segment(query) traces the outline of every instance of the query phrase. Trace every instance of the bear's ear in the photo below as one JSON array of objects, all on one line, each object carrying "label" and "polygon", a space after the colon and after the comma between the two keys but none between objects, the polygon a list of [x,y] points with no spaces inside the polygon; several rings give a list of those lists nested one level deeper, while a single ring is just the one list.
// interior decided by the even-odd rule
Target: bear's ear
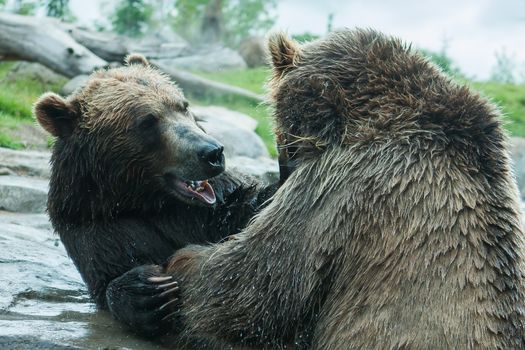
[{"label": "bear's ear", "polygon": [[288,37],[288,35],[282,32],[277,32],[269,36],[268,42],[268,46],[273,68],[275,75],[279,76],[296,67],[300,57],[300,45],[295,41]]},{"label": "bear's ear", "polygon": [[40,125],[53,136],[60,137],[66,137],[72,133],[77,123],[78,118],[78,114],[71,104],[60,96],[54,93],[46,93],[40,97],[34,106],[34,114]]},{"label": "bear's ear", "polygon": [[129,54],[125,59],[125,60],[126,65],[130,66],[133,65],[142,65],[146,67],[149,67],[149,63],[146,58],[142,55],[138,54]]}]

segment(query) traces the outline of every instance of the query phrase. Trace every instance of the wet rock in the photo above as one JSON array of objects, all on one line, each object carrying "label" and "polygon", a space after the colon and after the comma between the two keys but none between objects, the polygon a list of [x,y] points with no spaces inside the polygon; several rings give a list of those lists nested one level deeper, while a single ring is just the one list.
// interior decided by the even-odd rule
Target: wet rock
[{"label": "wet rock", "polygon": [[32,213],[42,213],[45,211],[47,199],[48,181],[41,179],[27,177],[13,176],[0,176],[0,209],[1,209],[13,212]]},{"label": "wet rock", "polygon": [[241,156],[236,157],[228,158],[227,157],[226,164],[227,169],[231,171],[237,171],[244,174],[248,174],[258,179],[267,184],[276,182],[279,178],[279,168],[277,160],[265,157],[254,159]]},{"label": "wet rock", "polygon": [[51,342],[39,339],[35,337],[18,336],[6,337],[0,337],[0,349],[21,350],[77,350],[82,348],[72,346],[56,344]]},{"label": "wet rock", "polygon": [[20,150],[13,150],[0,147],[0,168],[5,168],[19,175],[30,176],[35,176],[48,178],[50,174],[49,160],[50,158],[50,152],[42,151]]},{"label": "wet rock", "polygon": [[88,295],[85,286],[58,237],[54,235],[46,215],[42,214],[23,214],[0,211],[0,278],[0,349],[47,349],[56,350],[69,349],[124,349],[137,350],[164,349],[159,345],[134,337],[106,312],[97,310]]},{"label": "wet rock", "polygon": [[66,83],[62,88],[61,93],[63,96],[67,96],[71,94],[76,90],[84,86],[87,82],[90,76],[86,75],[78,75],[73,78]]}]

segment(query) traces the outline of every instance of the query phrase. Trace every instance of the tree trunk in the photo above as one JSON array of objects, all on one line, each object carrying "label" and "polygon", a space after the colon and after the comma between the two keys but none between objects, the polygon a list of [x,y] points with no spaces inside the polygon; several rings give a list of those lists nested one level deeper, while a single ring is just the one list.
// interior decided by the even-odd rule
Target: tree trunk
[{"label": "tree trunk", "polygon": [[94,53],[101,58],[109,62],[122,62],[125,57],[129,52],[128,47],[128,38],[126,37],[111,33],[98,32],[82,29],[72,24],[66,23],[59,23],[60,27],[69,34],[79,43]]},{"label": "tree trunk", "polygon": [[4,13],[0,13],[0,56],[4,59],[14,59],[38,62],[63,75],[73,77],[82,74],[90,74],[94,69],[105,66],[107,62],[96,55],[77,42],[68,34],[56,26],[54,22],[45,18],[28,17]]},{"label": "tree trunk", "polygon": [[205,9],[204,17],[201,26],[201,39],[203,43],[210,44],[214,44],[219,42],[222,36],[222,0],[210,0]]}]

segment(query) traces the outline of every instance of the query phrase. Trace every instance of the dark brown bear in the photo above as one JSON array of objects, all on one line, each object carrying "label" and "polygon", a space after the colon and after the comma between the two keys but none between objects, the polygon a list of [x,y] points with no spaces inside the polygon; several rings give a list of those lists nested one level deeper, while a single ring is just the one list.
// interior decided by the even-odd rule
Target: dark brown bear
[{"label": "dark brown bear", "polygon": [[85,87],[66,99],[50,92],[39,99],[34,108],[37,121],[57,139],[53,149],[48,209],[52,223],[98,306],[108,307],[115,317],[146,335],[162,332],[164,326],[156,320],[163,312],[153,314],[141,304],[149,294],[159,291],[168,292],[154,302],[159,306],[170,299],[169,291],[175,286],[167,278],[159,279],[152,285],[148,278],[160,273],[160,265],[176,250],[190,243],[217,242],[227,235],[240,230],[254,214],[259,205],[274,193],[274,185],[264,189],[245,178],[225,172],[221,144],[206,134],[197,124],[181,91],[164,76],[150,66],[142,56],[134,55],[128,59],[129,67],[100,71],[93,74]]},{"label": "dark brown bear", "polygon": [[495,107],[465,86],[454,83],[427,60],[397,40],[369,30],[338,31],[319,41],[301,46],[279,33],[269,39],[274,75],[271,85],[277,128],[294,148],[296,170],[274,196],[273,201],[236,237],[220,244],[188,247],[177,252],[168,265],[168,272],[180,281],[178,320],[184,325],[174,332],[207,337],[221,343],[260,348],[303,347],[319,349],[525,349],[523,237],[517,193],[499,113]]}]

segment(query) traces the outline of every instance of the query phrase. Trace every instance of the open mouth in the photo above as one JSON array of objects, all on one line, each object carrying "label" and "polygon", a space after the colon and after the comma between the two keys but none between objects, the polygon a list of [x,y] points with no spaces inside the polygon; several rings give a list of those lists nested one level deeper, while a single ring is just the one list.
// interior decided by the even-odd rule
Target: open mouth
[{"label": "open mouth", "polygon": [[212,187],[208,182],[208,180],[196,181],[198,180],[182,180],[177,178],[173,178],[175,189],[179,194],[185,197],[197,200],[207,205],[213,205],[216,201],[216,197],[214,191]]}]

